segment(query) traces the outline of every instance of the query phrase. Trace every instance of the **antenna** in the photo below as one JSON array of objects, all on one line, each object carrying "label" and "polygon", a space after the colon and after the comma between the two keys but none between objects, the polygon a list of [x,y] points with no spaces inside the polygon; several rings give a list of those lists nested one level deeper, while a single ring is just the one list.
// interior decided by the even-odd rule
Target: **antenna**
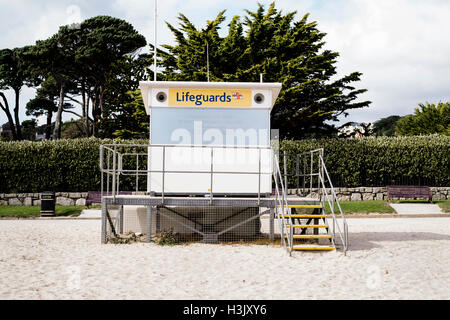
[{"label": "antenna", "polygon": [[209,48],[208,41],[206,41],[206,45],[207,57],[207,82],[211,81],[209,79]]},{"label": "antenna", "polygon": [[158,80],[157,79],[157,69],[156,71],[157,65],[157,0],[154,0],[154,81]]}]

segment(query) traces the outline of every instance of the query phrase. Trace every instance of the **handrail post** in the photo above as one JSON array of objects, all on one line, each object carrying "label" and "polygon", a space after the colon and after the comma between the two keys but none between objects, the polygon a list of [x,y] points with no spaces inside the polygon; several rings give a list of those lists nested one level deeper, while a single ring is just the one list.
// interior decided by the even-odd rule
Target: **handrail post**
[{"label": "handrail post", "polygon": [[162,198],[161,200],[163,205],[164,203],[164,198],[165,176],[165,146],[163,146],[163,155],[162,172]]},{"label": "handrail post", "polygon": [[106,190],[108,196],[109,193],[110,176],[110,160],[111,162],[110,152],[111,152],[109,148],[107,151],[107,171],[106,176],[107,180],[106,184],[107,182]]},{"label": "handrail post", "polygon": [[115,193],[116,187],[115,189],[116,175],[116,155],[117,147],[115,144],[114,148],[113,157],[113,169],[112,186],[111,190],[112,192],[113,198],[115,201]]},{"label": "handrail post", "polygon": [[312,198],[312,194],[313,178],[313,153],[310,153],[310,189],[309,193]]},{"label": "handrail post", "polygon": [[303,160],[303,176],[302,174],[303,178],[302,191],[302,197],[306,191],[306,158],[303,154],[302,156]]},{"label": "handrail post", "polygon": [[296,193],[298,196],[299,192],[299,186],[300,182],[299,171],[299,156],[297,153],[296,160],[296,179],[297,177],[296,181],[297,187]]},{"label": "handrail post", "polygon": [[210,175],[210,204],[212,204],[213,194],[213,150],[215,149],[211,148],[211,154]]},{"label": "handrail post", "polygon": [[139,180],[139,155],[137,152],[136,157],[136,192],[138,192]]},{"label": "handrail post", "polygon": [[122,163],[123,155],[119,153],[118,154],[118,163],[117,180],[116,182],[117,186],[117,190],[116,192],[118,196],[120,189],[120,187],[119,189],[120,183],[120,175],[122,171]]},{"label": "handrail post", "polygon": [[104,154],[103,145],[100,145],[100,165],[101,181],[101,197],[103,197],[103,182],[103,162]]},{"label": "handrail post", "polygon": [[287,169],[287,155],[286,151],[283,151],[283,155],[284,169],[284,177],[285,191],[287,194],[288,186]]},{"label": "handrail post", "polygon": [[260,195],[261,177],[261,149],[258,149],[258,207],[260,204]]}]

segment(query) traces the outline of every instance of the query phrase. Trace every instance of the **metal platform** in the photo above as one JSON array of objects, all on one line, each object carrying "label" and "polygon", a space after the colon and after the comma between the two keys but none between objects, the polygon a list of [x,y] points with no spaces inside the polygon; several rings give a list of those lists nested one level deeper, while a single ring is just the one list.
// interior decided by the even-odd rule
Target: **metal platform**
[{"label": "metal platform", "polygon": [[[259,198],[255,197],[216,197],[212,199],[208,197],[168,197],[137,195],[117,195],[115,196],[106,196],[102,197],[102,204],[109,205],[128,205],[151,206],[157,206],[161,205],[170,206],[192,206],[231,207],[229,206],[242,207],[252,207],[275,208],[278,204],[275,196]],[[321,203],[319,199],[291,196],[293,197],[287,197],[287,200],[290,205],[317,205]]]}]

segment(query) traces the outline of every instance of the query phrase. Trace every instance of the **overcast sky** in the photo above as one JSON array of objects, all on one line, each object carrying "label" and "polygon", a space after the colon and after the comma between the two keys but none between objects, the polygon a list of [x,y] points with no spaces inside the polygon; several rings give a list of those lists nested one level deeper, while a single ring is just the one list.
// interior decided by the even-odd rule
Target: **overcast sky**
[{"label": "overcast sky", "polygon": [[[354,71],[363,72],[363,77],[356,87],[369,89],[360,99],[374,102],[369,108],[350,111],[350,115],[342,121],[373,122],[384,116],[411,114],[418,103],[450,101],[450,0],[277,0],[276,7],[284,12],[297,11],[297,19],[310,12],[310,21],[317,21],[319,30],[326,33],[327,48],[340,53],[337,72],[340,77]],[[98,15],[108,15],[124,19],[131,23],[149,42],[153,42],[154,31],[153,22],[154,0],[73,0],[69,1],[53,0],[0,0],[0,48],[10,48],[33,44],[37,40],[46,38],[57,32],[60,25],[76,22]],[[206,20],[212,20],[220,10],[226,9],[227,20],[222,25],[224,30],[232,17],[245,14],[244,9],[256,10],[256,1],[228,0],[158,0],[158,43],[173,43],[173,37],[163,21],[177,24],[177,14],[182,12],[199,28],[204,27]],[[24,88],[21,97],[21,121],[25,120],[25,105],[34,95],[34,89]],[[0,124],[7,122],[5,114],[0,111]],[[271,1],[259,0],[267,7]],[[11,107],[13,95],[8,91]],[[66,115],[65,120],[72,116]]]}]

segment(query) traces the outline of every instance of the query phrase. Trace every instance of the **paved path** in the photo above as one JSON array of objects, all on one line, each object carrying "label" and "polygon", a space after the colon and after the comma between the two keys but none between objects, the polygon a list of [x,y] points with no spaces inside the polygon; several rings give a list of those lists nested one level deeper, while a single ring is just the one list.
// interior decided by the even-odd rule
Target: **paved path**
[{"label": "paved path", "polygon": [[83,209],[80,215],[79,214],[79,218],[101,218],[101,209]]},{"label": "paved path", "polygon": [[408,214],[412,215],[419,214],[439,214],[443,213],[438,205],[434,204],[418,203],[391,203],[390,206],[399,214]]}]

